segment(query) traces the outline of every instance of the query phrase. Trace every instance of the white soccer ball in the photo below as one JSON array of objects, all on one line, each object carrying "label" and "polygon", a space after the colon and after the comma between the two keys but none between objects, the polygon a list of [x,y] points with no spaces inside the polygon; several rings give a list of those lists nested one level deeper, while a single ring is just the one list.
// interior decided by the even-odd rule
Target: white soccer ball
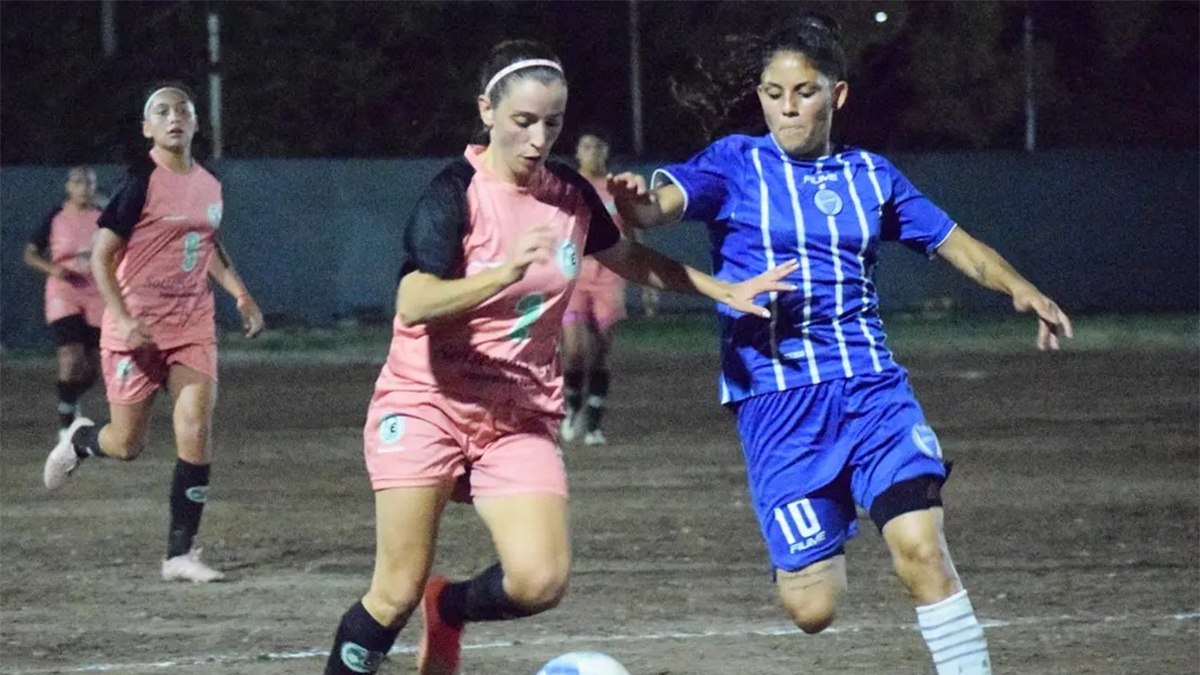
[{"label": "white soccer ball", "polygon": [[613,658],[602,653],[594,652],[573,652],[558,656],[547,663],[538,671],[537,675],[630,675],[629,671]]}]

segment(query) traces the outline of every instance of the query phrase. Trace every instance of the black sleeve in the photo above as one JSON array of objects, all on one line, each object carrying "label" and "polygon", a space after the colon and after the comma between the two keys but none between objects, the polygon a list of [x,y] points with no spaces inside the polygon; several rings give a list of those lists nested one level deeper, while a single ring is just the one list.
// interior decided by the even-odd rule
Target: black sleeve
[{"label": "black sleeve", "polygon": [[586,203],[590,210],[591,216],[584,247],[583,255],[591,255],[608,249],[620,240],[621,234],[595,189],[590,182],[573,169],[559,162],[549,162],[546,167],[560,178],[580,190]]},{"label": "black sleeve", "polygon": [[400,259],[400,278],[415,270],[445,279],[459,274],[464,254],[463,241],[468,225],[466,192],[474,174],[474,168],[464,159],[459,159],[444,169],[431,181],[418,201],[402,232]]},{"label": "black sleeve", "polygon": [[33,232],[29,242],[35,246],[39,252],[46,252],[50,245],[50,238],[53,220],[62,211],[62,207],[60,206],[50,212],[45,218],[37,229]]},{"label": "black sleeve", "polygon": [[147,157],[146,161],[136,163],[129,168],[117,190],[103,210],[98,220],[99,227],[111,230],[123,239],[129,239],[135,226],[140,221],[145,204],[150,176],[154,169],[152,161]]}]

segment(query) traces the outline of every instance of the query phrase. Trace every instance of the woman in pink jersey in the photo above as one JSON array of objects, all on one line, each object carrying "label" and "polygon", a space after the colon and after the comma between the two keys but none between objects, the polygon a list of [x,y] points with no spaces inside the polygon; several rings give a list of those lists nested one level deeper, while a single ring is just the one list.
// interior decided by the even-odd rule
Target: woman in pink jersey
[{"label": "woman in pink jersey", "polygon": [[130,167],[123,184],[101,215],[91,268],[105,304],[100,343],[102,363],[112,420],[102,426],[80,416],[46,460],[44,483],[51,491],[63,486],[82,460],[92,456],[134,460],[145,448],[152,402],[158,389],[168,388],[174,401],[173,421],[178,455],[170,495],[170,523],[167,554],[162,564],[162,579],[205,582],[223,579],[223,574],[202,562],[193,546],[208,492],[210,453],[209,435],[216,396],[216,343],[213,294],[208,282],[210,276],[236,299],[248,337],[263,330],[262,314],[237,273],[218,238],[223,202],[220,182],[193,159],[191,147],[197,124],[192,95],[179,85],[153,90],[143,107],[143,135],[154,143],[148,155]]},{"label": "woman in pink jersey", "polygon": [[[559,432],[563,441],[572,441],[582,429],[584,445],[593,446],[607,443],[599,424],[604,412],[610,377],[606,361],[615,324],[626,317],[624,279],[599,263],[593,256],[583,258],[578,277],[563,319],[562,356],[563,360],[565,417]],[[576,146],[577,171],[593,185],[617,226],[624,230],[607,189],[609,143],[600,133],[592,131],[581,135]]]},{"label": "woman in pink jersey", "polygon": [[[364,455],[375,494],[377,563],[369,592],[342,616],[325,670],[328,675],[375,672],[413,610],[420,605],[426,621],[417,666],[422,675],[457,673],[463,624],[528,616],[555,606],[564,594],[570,559],[565,473],[556,436],[562,417],[562,377],[557,355],[562,319],[583,256],[590,255],[627,279],[671,290],[707,295],[740,311],[765,315],[752,301],[761,293],[792,288],[777,280],[798,268],[790,263],[735,287],[686,267],[622,237],[591,184],[568,166],[546,160],[562,128],[567,99],[567,84],[557,58],[538,42],[510,41],[494,47],[481,75],[477,109],[485,128],[484,145],[473,145],[435,177],[417,204],[399,242],[401,266],[393,340],[370,405],[364,432]],[[471,580],[455,583],[429,576],[440,515],[451,497],[471,500],[490,532],[500,560]]]},{"label": "woman in pink jersey", "polygon": [[89,167],[75,167],[69,170],[66,186],[67,199],[46,217],[25,248],[24,260],[29,266],[46,274],[45,315],[57,343],[59,435],[61,439],[77,416],[79,399],[95,382],[99,374],[99,330],[103,301],[93,281],[90,265],[90,259],[100,211],[96,204],[96,175]]}]

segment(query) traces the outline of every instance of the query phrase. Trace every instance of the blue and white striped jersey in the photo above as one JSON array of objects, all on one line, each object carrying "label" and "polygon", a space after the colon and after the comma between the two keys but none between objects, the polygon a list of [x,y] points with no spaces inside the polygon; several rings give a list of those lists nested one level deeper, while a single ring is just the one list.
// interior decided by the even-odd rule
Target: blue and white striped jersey
[{"label": "blue and white striped jersey", "polygon": [[799,259],[800,269],[790,281],[799,286],[795,292],[772,294],[769,301],[773,318],[765,321],[718,305],[722,344],[721,402],[730,403],[752,396],[895,367],[878,313],[878,297],[873,278],[881,241],[897,241],[930,257],[956,225],[947,214],[922,195],[886,158],[855,148],[844,148],[832,156],[801,160],[788,157],[769,134],[759,137],[738,135],[722,138],[685,163],[659,168],[652,177],[653,187],[672,181],[685,193],[684,219],[706,221],[712,246],[714,277],[731,282],[742,282],[791,259]]}]

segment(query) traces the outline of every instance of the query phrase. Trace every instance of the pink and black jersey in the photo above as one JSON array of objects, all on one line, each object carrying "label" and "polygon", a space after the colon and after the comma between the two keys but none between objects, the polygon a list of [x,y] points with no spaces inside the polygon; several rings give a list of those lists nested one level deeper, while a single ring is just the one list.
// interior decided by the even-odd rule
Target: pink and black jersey
[{"label": "pink and black jersey", "polygon": [[91,277],[90,261],[94,236],[97,231],[97,221],[101,213],[99,209],[91,208],[79,209],[68,204],[57,208],[48,215],[30,239],[31,243],[54,263],[64,266],[74,272]]},{"label": "pink and black jersey", "polygon": [[[625,280],[614,272],[606,268],[593,258],[585,257],[582,262],[580,274],[577,283],[577,287],[595,292],[609,292],[618,293],[622,292],[625,286]],[[616,210],[613,199],[607,188],[607,179],[601,178],[589,181],[600,197],[607,211],[619,229],[624,230],[624,226],[619,215]]]},{"label": "pink and black jersey", "polygon": [[462,278],[501,265],[523,228],[536,223],[550,223],[557,233],[558,243],[551,261],[531,265],[523,279],[464,314],[415,326],[404,325],[397,316],[389,356],[377,383],[377,390],[401,390],[475,403],[518,416],[562,413],[562,381],[558,353],[562,316],[579,272],[581,257],[607,249],[619,241],[621,235],[593,187],[573,169],[552,161],[538,171],[528,186],[517,186],[494,177],[481,162],[482,146],[468,146],[463,157],[442,170],[426,189],[405,229],[401,245],[401,276],[417,270],[445,279]]},{"label": "pink and black jersey", "polygon": [[[117,270],[117,278],[122,296],[131,314],[145,323],[159,349],[168,349],[183,345],[215,342],[214,299],[207,277],[210,261],[215,251],[214,237],[221,220],[223,206],[221,184],[212,174],[195,162],[187,174],[177,174],[148,156],[129,168],[123,184],[101,215],[99,224],[126,240],[125,252]],[[102,328],[101,347],[115,351],[127,349],[117,332],[114,318],[106,311]]]},{"label": "pink and black jersey", "polygon": [[45,316],[48,324],[73,315],[82,315],[89,325],[98,326],[103,312],[103,302],[92,278],[90,261],[100,210],[93,208],[80,209],[68,204],[56,209],[48,215],[30,239],[30,243],[53,262],[72,271],[76,275],[63,279],[48,275],[45,284]]}]

